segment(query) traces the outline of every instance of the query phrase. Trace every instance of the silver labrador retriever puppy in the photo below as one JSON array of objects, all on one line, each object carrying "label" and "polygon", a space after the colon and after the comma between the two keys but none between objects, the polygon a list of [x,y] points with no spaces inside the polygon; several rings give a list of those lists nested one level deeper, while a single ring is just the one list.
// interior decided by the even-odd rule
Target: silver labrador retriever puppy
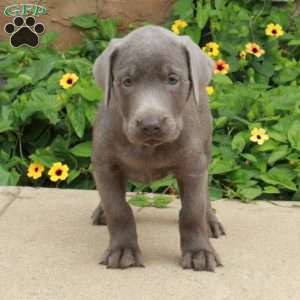
[{"label": "silver labrador retriever puppy", "polygon": [[183,268],[212,271],[222,263],[210,242],[209,237],[218,237],[226,232],[213,213],[208,197],[208,166],[210,159],[212,130],[211,119],[206,89],[213,72],[213,63],[188,36],[177,36],[168,30],[157,26],[145,26],[134,31],[120,39],[113,39],[107,48],[96,60],[93,71],[96,81],[105,91],[105,98],[99,109],[94,126],[92,164],[95,181],[102,200],[93,215],[93,224],[107,224],[110,236],[110,241],[101,263],[110,268],[125,268],[133,266],[143,266],[141,253],[138,243],[135,220],[132,211],[125,198],[127,179],[147,183],[170,174],[175,176],[179,185],[182,206],[179,217],[180,242],[182,253],[181,264]]}]

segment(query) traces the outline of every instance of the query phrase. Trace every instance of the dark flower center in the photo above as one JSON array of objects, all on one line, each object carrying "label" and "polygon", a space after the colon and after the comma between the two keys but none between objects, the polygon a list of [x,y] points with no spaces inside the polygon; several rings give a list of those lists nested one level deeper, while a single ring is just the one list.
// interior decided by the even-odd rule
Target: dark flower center
[{"label": "dark flower center", "polygon": [[63,170],[60,169],[56,170],[55,174],[58,176],[61,176],[62,172],[62,171]]},{"label": "dark flower center", "polygon": [[225,68],[224,67],[222,64],[219,64],[217,67],[218,70],[221,71]]},{"label": "dark flower center", "polygon": [[68,84],[72,84],[73,82],[73,81],[70,77],[67,81]]},{"label": "dark flower center", "polygon": [[261,136],[259,135],[257,135],[257,139],[261,139]]},{"label": "dark flower center", "polygon": [[252,50],[255,54],[256,53],[258,52],[258,49],[254,47]]},{"label": "dark flower center", "polygon": [[212,53],[214,49],[211,47],[209,49]]},{"label": "dark flower center", "polygon": [[273,34],[277,34],[277,30],[275,29],[273,29],[272,32]]},{"label": "dark flower center", "polygon": [[37,167],[33,170],[36,172],[38,172],[38,168]]}]

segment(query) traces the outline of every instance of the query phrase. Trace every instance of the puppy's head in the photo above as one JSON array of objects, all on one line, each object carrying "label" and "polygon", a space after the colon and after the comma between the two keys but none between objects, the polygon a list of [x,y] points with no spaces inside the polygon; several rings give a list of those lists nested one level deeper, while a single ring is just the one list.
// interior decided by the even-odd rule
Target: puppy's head
[{"label": "puppy's head", "polygon": [[96,60],[93,71],[97,82],[105,91],[105,105],[110,105],[110,101],[116,101],[123,119],[123,130],[130,142],[135,144],[156,145],[174,141],[179,135],[183,127],[182,115],[185,105],[192,95],[197,104],[201,105],[201,101],[208,101],[200,96],[200,89],[204,90],[210,79],[213,69],[213,63],[189,37],[179,37],[167,30],[157,26],[145,26],[134,31],[122,39],[114,39],[103,53]]}]

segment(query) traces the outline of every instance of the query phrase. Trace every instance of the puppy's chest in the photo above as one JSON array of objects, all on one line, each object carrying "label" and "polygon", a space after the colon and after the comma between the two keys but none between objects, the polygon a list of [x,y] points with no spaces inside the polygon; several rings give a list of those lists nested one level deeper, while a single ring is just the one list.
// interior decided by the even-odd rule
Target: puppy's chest
[{"label": "puppy's chest", "polygon": [[127,177],[131,180],[147,183],[164,177],[171,173],[172,169],[172,160],[166,156],[166,154],[154,148],[139,146],[135,147],[130,147],[120,148],[118,152],[118,159],[122,170]]}]

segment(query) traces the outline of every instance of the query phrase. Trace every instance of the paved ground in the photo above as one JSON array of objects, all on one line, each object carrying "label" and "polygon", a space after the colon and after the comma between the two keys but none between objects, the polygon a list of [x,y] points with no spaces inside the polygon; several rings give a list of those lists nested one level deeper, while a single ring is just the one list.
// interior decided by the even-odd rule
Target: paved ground
[{"label": "paved ground", "polygon": [[262,202],[258,204],[244,204],[233,201],[223,201],[213,202],[218,214],[228,232],[227,237],[212,242],[222,258],[225,266],[214,273],[181,270],[178,264],[179,258],[179,241],[177,220],[179,203],[173,203],[170,208],[164,209],[146,208],[139,211],[135,209],[140,243],[146,267],[145,269],[112,270],[98,264],[100,258],[107,245],[108,237],[106,227],[91,226],[89,216],[98,202],[98,195],[95,191],[19,188],[0,188],[0,300],[23,300],[27,299],[56,300],[98,299],[109,300],[120,299],[124,300],[147,299],[188,299],[271,300],[300,299],[300,207],[292,207],[292,203],[282,204],[283,207]]}]

